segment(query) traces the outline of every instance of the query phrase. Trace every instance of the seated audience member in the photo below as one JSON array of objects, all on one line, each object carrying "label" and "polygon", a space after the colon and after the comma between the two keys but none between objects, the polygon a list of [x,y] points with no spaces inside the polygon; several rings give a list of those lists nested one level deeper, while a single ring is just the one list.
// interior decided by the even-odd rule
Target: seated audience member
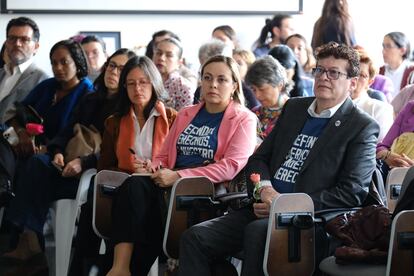
[{"label": "seated audience member", "polygon": [[393,84],[390,78],[383,75],[377,74],[374,78],[373,82],[370,84],[370,88],[367,92],[374,90],[374,91],[378,91],[384,94],[386,102],[391,103],[393,99],[392,92],[394,89]]},{"label": "seated audience member", "polygon": [[384,36],[382,45],[383,49],[382,53],[385,66],[380,67],[379,74],[384,75],[388,77],[392,80],[394,89],[392,92],[392,99],[399,93],[399,91],[407,85],[412,83],[409,78],[414,69],[413,64],[409,61],[411,50],[410,46],[410,42],[404,33],[400,32],[391,32]]},{"label": "seated audience member", "polygon": [[[316,210],[333,208],[361,206],[368,193],[368,189],[375,166],[375,149],[379,128],[375,121],[355,106],[349,97],[350,92],[356,87],[359,73],[359,57],[356,51],[347,46],[334,43],[328,43],[320,48],[316,55],[317,65],[313,72],[315,79],[315,98],[293,98],[287,101],[274,129],[250,158],[245,169],[247,175],[254,173],[260,174],[261,180],[257,194],[262,200],[249,207],[233,211],[221,217],[195,225],[181,235],[179,275],[183,276],[190,275],[210,275],[210,265],[216,260],[243,250],[244,254],[241,275],[263,275],[263,260],[269,211],[272,201],[282,193],[300,192],[307,193],[312,199]],[[248,177],[248,186],[251,192],[253,185]]]},{"label": "seated audience member", "polygon": [[[414,165],[414,161],[412,157],[410,157],[403,153],[401,154],[391,151],[391,147],[396,139],[401,135],[408,132],[409,133],[414,131],[414,101],[409,101],[405,106],[398,115],[395,120],[382,142],[377,145],[377,150],[376,157],[384,162],[383,165],[383,170],[384,176],[387,174],[389,169],[395,167],[409,167]],[[412,140],[407,140],[408,143],[412,143]]]},{"label": "seated audience member", "polygon": [[95,35],[90,35],[83,38],[81,44],[86,56],[88,60],[88,67],[89,71],[88,73],[88,77],[92,82],[100,75],[107,58],[106,45],[104,41],[99,37]]},{"label": "seated audience member", "polygon": [[[94,153],[86,156],[79,157],[69,161],[65,160],[64,154],[66,146],[70,139],[75,135],[74,130],[74,125],[78,123],[86,127],[94,126],[103,136],[104,128],[104,123],[105,119],[115,112],[115,108],[119,97],[118,90],[119,77],[126,62],[131,58],[136,56],[134,52],[124,48],[121,48],[111,55],[103,67],[104,71],[99,75],[94,84],[95,92],[87,95],[83,97],[77,109],[74,113],[70,123],[67,127],[48,143],[48,152],[53,158],[53,162],[62,168],[62,177],[73,177],[78,176],[87,169],[92,168],[96,168],[98,155]],[[51,182],[55,183],[59,182],[60,175],[50,174],[58,178]],[[44,169],[55,169],[50,166]]]},{"label": "seated audience member", "polygon": [[254,55],[250,50],[240,49],[234,49],[233,52],[233,58],[237,63],[239,66],[239,70],[242,82],[242,87],[245,99],[245,103],[248,108],[252,110],[253,108],[258,106],[260,104],[258,100],[256,98],[250,87],[245,83],[245,78],[248,68],[252,65],[255,60],[256,59]]},{"label": "seated audience member", "polygon": [[39,42],[40,34],[38,26],[32,19],[25,17],[18,17],[10,20],[7,25],[6,30],[6,39],[3,45],[1,57],[5,63],[4,66],[0,66],[0,124],[5,124],[14,106],[14,102],[21,102],[37,84],[48,78],[47,74],[34,63],[34,56],[39,48]]},{"label": "seated audience member", "polygon": [[[202,79],[203,101],[198,104],[181,110],[160,152],[155,159],[151,166],[153,170],[161,165],[161,169],[155,170],[151,177],[135,176],[129,178],[122,184],[113,207],[112,241],[115,245],[113,267],[107,275],[111,276],[122,275],[146,275],[154,261],[161,252],[163,231],[162,224],[166,207],[163,194],[177,180],[183,177],[202,176],[208,177],[213,183],[217,184],[234,178],[247,162],[248,157],[252,154],[256,144],[256,119],[253,113],[244,107],[242,94],[240,90],[241,84],[237,66],[232,58],[221,56],[215,56],[208,60],[203,66],[201,71]],[[188,143],[188,141],[195,141],[197,137],[202,139],[207,144]]]},{"label": "seated audience member", "polygon": [[232,56],[239,66],[240,78],[241,76],[242,81],[245,81],[245,77],[248,70],[250,66],[254,63],[256,59],[254,55],[250,50],[240,49],[241,48],[237,48],[233,50]]},{"label": "seated audience member", "polygon": [[6,42],[5,41],[2,45],[2,46],[0,50],[0,68],[3,68],[4,65],[8,63],[9,63],[10,60],[9,60],[8,56],[5,51],[6,46]]},{"label": "seated audience member", "polygon": [[152,37],[151,41],[147,44],[145,55],[151,59],[152,61],[153,57],[154,51],[154,46],[159,42],[163,40],[168,38],[172,38],[176,39],[180,41],[180,38],[174,33],[168,30],[162,30],[155,32],[152,36]]},{"label": "seated audience member", "polygon": [[[30,105],[43,118],[44,134],[44,143],[46,144],[68,125],[73,111],[83,96],[93,91],[93,86],[89,79],[86,78],[88,70],[87,61],[80,44],[71,40],[62,40],[54,45],[50,51],[50,58],[54,77],[46,80],[37,85],[22,102],[23,105]],[[19,143],[16,148],[17,153],[21,156],[28,156],[34,153],[36,149],[33,143],[32,138],[26,130],[17,117],[11,116],[9,122],[15,129],[19,137]]]},{"label": "seated audience member", "polygon": [[[276,46],[280,44],[285,44],[286,38],[294,33],[293,22],[293,17],[288,14],[277,14],[271,19],[266,18],[265,25],[261,31],[259,38],[255,42],[253,46],[253,52],[256,57],[261,57],[268,54],[269,50]],[[271,41],[268,40],[270,34]]]},{"label": "seated audience member", "polygon": [[396,115],[398,115],[408,102],[414,100],[414,84],[410,84],[403,88],[392,101],[391,104],[393,107],[395,116]]},{"label": "seated audience member", "polygon": [[293,34],[286,39],[286,45],[290,48],[291,48],[295,55],[297,59],[301,65],[306,76],[309,77],[313,78],[312,75],[312,68],[314,68],[316,63],[315,57],[314,57],[312,48],[308,45],[306,39],[300,34]]},{"label": "seated audience member", "polygon": [[237,36],[235,31],[231,26],[227,25],[222,25],[215,28],[214,29],[212,33],[212,37],[216,39],[220,40],[227,44],[233,49],[238,48],[238,43]]},{"label": "seated audience member", "polygon": [[181,74],[179,69],[182,65],[182,59],[183,49],[181,43],[176,39],[172,38],[168,38],[158,42],[154,48],[154,52],[153,61],[161,74],[164,84],[164,86],[170,97],[170,101],[167,105],[177,110],[178,111],[184,107],[193,104],[194,93],[196,89],[197,83],[195,76],[190,78]]},{"label": "seated audience member", "polygon": [[379,124],[380,128],[380,132],[378,137],[378,141],[381,142],[385,135],[388,131],[392,124],[394,119],[392,106],[390,104],[371,98],[368,94],[369,85],[373,80],[376,73],[376,70],[371,59],[367,54],[367,53],[361,50],[357,50],[360,56],[360,71],[356,88],[351,92],[351,97],[354,103],[360,108],[366,112]]},{"label": "seated audience member", "polygon": [[[114,170],[130,173],[139,172],[145,162],[158,153],[175,118],[177,112],[171,108],[165,107],[164,102],[169,97],[163,86],[161,76],[152,61],[146,57],[132,57],[123,67],[118,94],[119,100],[113,115],[106,120],[100,156],[98,160],[98,170]],[[103,266],[99,257],[99,248],[101,239],[95,234],[92,228],[92,199],[88,200],[82,207],[77,234],[75,242],[75,252],[71,265],[69,275],[88,275],[92,265]],[[135,154],[130,153],[131,148]]]},{"label": "seated audience member", "polygon": [[261,105],[252,109],[259,119],[260,123],[258,130],[258,135],[262,140],[267,137],[273,128],[282,111],[282,109],[285,103],[289,98],[288,94],[290,88],[285,68],[276,60],[271,56],[267,55],[255,61],[249,69],[246,76],[246,81],[252,89],[256,97],[259,101]]},{"label": "seated audience member", "polygon": [[[75,196],[77,187],[77,179],[59,177],[59,172],[51,165],[51,157],[53,153],[47,154],[35,154],[25,160],[16,172],[16,197],[10,202],[10,206],[6,210],[6,217],[12,224],[12,235],[18,237],[17,248],[1,256],[22,264],[12,269],[17,269],[16,275],[24,275],[28,268],[38,265],[36,269],[44,271],[47,267],[45,262],[45,256],[41,253],[44,248],[43,228],[50,203],[55,200],[66,196],[70,194],[69,198]],[[87,62],[80,45],[72,40],[64,40],[55,44],[50,51],[50,59],[55,77],[44,81],[34,88],[23,102],[25,104],[30,104],[44,119],[43,123],[46,140],[50,141],[70,124],[70,119],[82,98],[87,95],[94,89],[87,77]],[[30,136],[24,127],[15,122],[14,126],[19,134],[19,153],[26,156],[33,154],[35,150]]]},{"label": "seated audience member", "polygon": [[[210,58],[214,56],[221,55],[231,57],[232,55],[232,50],[228,45],[221,41],[216,39],[213,39],[208,42],[204,43],[199,49],[199,59],[201,66]],[[258,105],[259,104],[253,93],[250,88],[246,86],[242,77],[242,87],[243,93],[245,100],[245,105],[250,109]],[[201,85],[196,90],[194,94],[194,99],[193,103],[196,104],[200,102],[201,94]]]},{"label": "seated audience member", "polygon": [[288,46],[284,45],[278,45],[273,48],[269,51],[269,55],[270,55],[280,62],[281,64],[286,70],[289,81],[291,82],[293,87],[290,93],[290,97],[294,97],[305,96],[313,95],[313,79],[306,77],[303,72],[302,66],[300,65],[293,52]]}]

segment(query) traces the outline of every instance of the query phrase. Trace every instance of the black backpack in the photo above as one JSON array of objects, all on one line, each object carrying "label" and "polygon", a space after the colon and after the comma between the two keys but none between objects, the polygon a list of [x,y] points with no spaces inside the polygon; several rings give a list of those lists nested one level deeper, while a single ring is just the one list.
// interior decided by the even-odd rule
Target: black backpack
[{"label": "black backpack", "polygon": [[0,134],[0,207],[7,205],[10,200],[15,196],[12,190],[12,186],[13,178],[15,173],[16,165],[16,158],[14,152],[12,148],[6,139]]}]

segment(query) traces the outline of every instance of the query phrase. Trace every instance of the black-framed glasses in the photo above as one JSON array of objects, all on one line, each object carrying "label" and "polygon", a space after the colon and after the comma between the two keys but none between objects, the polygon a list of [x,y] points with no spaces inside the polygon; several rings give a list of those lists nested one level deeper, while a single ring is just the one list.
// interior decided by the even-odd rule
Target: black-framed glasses
[{"label": "black-framed glasses", "polygon": [[114,71],[116,68],[118,72],[121,73],[124,67],[124,65],[117,65],[117,64],[113,62],[109,62],[107,65],[107,69],[110,71]]},{"label": "black-framed glasses", "polygon": [[15,42],[19,41],[23,44],[29,44],[33,39],[30,37],[24,36],[20,36],[8,35],[6,39],[8,43],[17,43]]},{"label": "black-framed glasses", "polygon": [[321,77],[325,72],[329,80],[337,80],[342,75],[348,78],[348,74],[344,73],[341,72],[334,69],[327,69],[320,67],[314,67],[316,68],[312,68],[312,75],[316,78],[317,78]]}]

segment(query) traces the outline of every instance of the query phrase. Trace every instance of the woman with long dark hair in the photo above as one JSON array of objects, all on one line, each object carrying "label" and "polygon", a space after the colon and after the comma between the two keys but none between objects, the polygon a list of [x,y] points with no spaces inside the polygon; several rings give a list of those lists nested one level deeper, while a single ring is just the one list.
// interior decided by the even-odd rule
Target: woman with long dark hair
[{"label": "woman with long dark hair", "polygon": [[325,0],[320,18],[315,22],[313,31],[313,35],[311,45],[314,50],[318,47],[331,41],[350,46],[354,46],[356,42],[353,22],[348,10],[348,4],[347,0]]}]

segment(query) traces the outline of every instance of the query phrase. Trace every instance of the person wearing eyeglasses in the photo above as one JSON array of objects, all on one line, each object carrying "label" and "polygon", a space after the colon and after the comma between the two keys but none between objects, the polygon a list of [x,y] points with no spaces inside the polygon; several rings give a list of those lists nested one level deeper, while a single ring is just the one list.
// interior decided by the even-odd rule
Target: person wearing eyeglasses
[{"label": "person wearing eyeglasses", "polygon": [[409,60],[411,52],[410,42],[405,34],[401,32],[390,32],[384,36],[382,46],[383,50],[382,51],[383,58],[385,65],[380,67],[379,74],[383,75],[390,78],[392,80],[394,89],[391,94],[393,99],[407,84],[414,84],[413,70],[414,72],[414,65]]},{"label": "person wearing eyeglasses", "polygon": [[[166,203],[163,195],[180,178],[199,176],[206,176],[211,182],[216,184],[216,191],[226,192],[225,188],[219,184],[235,177],[246,163],[249,156],[253,153],[256,143],[257,117],[243,105],[244,99],[237,64],[231,57],[215,56],[206,61],[201,70],[202,101],[198,104],[184,108],[179,113],[160,151],[151,164],[147,164],[147,170],[153,172],[150,177],[138,176],[129,177],[121,186],[117,194],[117,198],[114,202],[112,212],[112,242],[115,246],[112,268],[106,276],[139,275],[147,275],[153,263],[162,250],[163,223],[166,213]],[[198,274],[192,270],[192,275]]]},{"label": "person wearing eyeglasses", "polygon": [[[195,275],[210,275],[210,266],[220,259],[243,250],[243,264],[241,275],[263,275],[263,261],[269,212],[272,201],[282,193],[307,193],[312,199],[316,210],[335,208],[361,206],[368,194],[368,188],[376,164],[375,152],[379,128],[376,122],[367,114],[355,106],[349,97],[350,93],[357,85],[357,79],[360,73],[359,57],[356,51],[348,46],[332,42],[321,47],[316,55],[317,63],[313,71],[315,79],[315,97],[291,98],[285,104],[282,112],[272,131],[249,159],[245,168],[247,176],[253,173],[260,174],[260,187],[257,192],[261,200],[248,208],[239,209],[218,218],[198,224],[185,231],[180,240],[179,276]],[[251,197],[254,185],[249,177],[246,183]],[[320,248],[316,240],[316,251]]]},{"label": "person wearing eyeglasses", "polygon": [[5,65],[0,68],[0,124],[6,123],[7,115],[13,107],[14,102],[19,102],[23,100],[35,86],[48,77],[44,70],[36,66],[34,62],[34,57],[39,48],[39,42],[40,34],[38,26],[32,19],[25,17],[18,17],[10,20],[6,28],[6,40],[4,43]]},{"label": "person wearing eyeglasses", "polygon": [[370,84],[373,82],[377,71],[373,64],[373,62],[366,52],[362,50],[357,50],[360,56],[360,72],[357,83],[356,87],[351,93],[351,97],[354,103],[360,108],[369,114],[378,123],[380,127],[380,131],[378,139],[378,142],[381,142],[392,125],[394,120],[393,109],[391,105],[387,103],[370,97],[368,92]]}]

